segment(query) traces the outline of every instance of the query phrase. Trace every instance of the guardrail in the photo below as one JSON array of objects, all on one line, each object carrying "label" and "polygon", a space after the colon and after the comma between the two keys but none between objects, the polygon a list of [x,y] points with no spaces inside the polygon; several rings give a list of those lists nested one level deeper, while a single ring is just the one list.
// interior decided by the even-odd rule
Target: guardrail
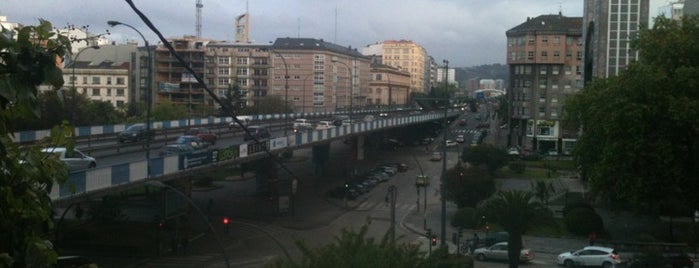
[{"label": "guardrail", "polygon": [[[370,122],[360,122],[349,125],[323,130],[317,130],[280,137],[264,141],[263,145],[252,143],[245,143],[222,148],[188,154],[157,157],[150,159],[151,172],[150,179],[163,176],[172,175],[188,170],[223,163],[238,163],[266,155],[261,146],[268,148],[272,151],[277,152],[287,148],[296,148],[329,141],[347,136],[376,131],[383,129],[404,126],[443,118],[443,114],[425,114],[405,117],[382,119]],[[141,182],[149,178],[147,171],[147,160],[119,164],[112,166],[80,171],[69,174],[67,183],[53,188],[50,196],[52,200],[57,201],[119,186]],[[453,116],[459,112],[452,111],[449,116]],[[71,193],[71,184],[76,191]]]}]

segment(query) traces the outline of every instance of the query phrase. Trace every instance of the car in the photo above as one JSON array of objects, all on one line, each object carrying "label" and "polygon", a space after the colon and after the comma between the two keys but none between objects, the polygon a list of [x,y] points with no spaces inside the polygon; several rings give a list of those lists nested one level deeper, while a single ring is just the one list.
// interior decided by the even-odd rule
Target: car
[{"label": "car", "polygon": [[138,142],[138,141],[146,139],[150,136],[151,138],[155,135],[153,130],[147,130],[145,124],[135,124],[130,126],[123,131],[118,134],[118,139],[119,143],[123,143],[127,141]]},{"label": "car", "polygon": [[457,142],[450,140],[445,140],[445,146],[448,147],[454,147],[458,145]]},{"label": "car", "polygon": [[300,119],[295,119],[294,123],[293,121],[293,126],[294,128],[301,127],[312,127],[312,125],[311,121],[307,119],[299,118]]},{"label": "car", "polygon": [[91,168],[96,168],[96,159],[90,156],[83,153],[79,150],[74,148],[75,149],[70,150],[65,147],[50,147],[48,148],[43,148],[41,151],[46,154],[51,154],[55,155],[63,162],[67,165],[69,171],[73,171]]},{"label": "car", "polygon": [[365,115],[363,119],[364,122],[371,122],[375,120],[375,119],[373,115]]},{"label": "car", "polygon": [[455,138],[455,141],[459,143],[463,143],[465,142],[465,138],[464,135],[460,134]]},{"label": "car", "polygon": [[512,147],[508,149],[508,155],[516,156],[520,156],[518,155],[520,154],[518,149],[513,147]]},{"label": "car", "polygon": [[184,135],[179,137],[175,140],[174,144],[182,144],[191,146],[194,150],[204,149],[208,147],[208,143],[204,142],[202,139],[197,136],[189,135]]},{"label": "car", "polygon": [[271,138],[271,134],[266,127],[257,125],[253,125],[255,126],[250,126],[246,128],[249,133],[246,132],[244,136],[244,141],[248,141],[256,139],[259,140],[265,140]]},{"label": "car", "polygon": [[208,129],[203,127],[198,127],[200,128],[192,128],[185,131],[184,135],[189,135],[196,136],[200,138],[204,141],[212,145],[216,143],[218,136],[214,133],[212,132]]},{"label": "car", "polygon": [[[332,122],[334,121],[327,121],[325,120],[317,122],[315,130],[323,130],[332,128],[332,127],[337,125]],[[340,126],[342,125],[341,120],[339,125],[336,126]]]},{"label": "car", "polygon": [[[491,260],[508,260],[508,242],[500,242],[495,244],[488,247],[484,247],[475,249],[473,253],[476,259],[480,261]],[[535,255],[533,251],[526,248],[522,248],[520,254],[520,262],[524,263],[529,262],[533,260]]]},{"label": "car", "polygon": [[163,156],[175,154],[184,154],[189,153],[195,151],[195,150],[191,145],[187,144],[179,144],[175,143],[173,144],[169,144],[161,148],[161,149],[158,155]]},{"label": "car", "polygon": [[304,133],[309,132],[315,130],[312,126],[309,126],[301,125],[293,128],[293,132],[296,133]]},{"label": "car", "polygon": [[252,116],[236,116],[236,118],[240,123],[240,124],[235,121],[235,120],[229,123],[229,127],[231,130],[234,129],[240,129],[249,125],[252,121]]},{"label": "car", "polygon": [[608,247],[594,246],[587,246],[578,250],[558,254],[557,261],[558,265],[563,265],[567,267],[588,266],[592,266],[608,268],[624,263],[623,262],[616,251],[612,248]]},{"label": "car", "polygon": [[431,154],[430,161],[440,161],[442,160],[442,156],[441,152],[434,152]]},{"label": "car", "polygon": [[389,114],[385,112],[382,112],[378,114],[378,117],[384,118],[389,117]]}]

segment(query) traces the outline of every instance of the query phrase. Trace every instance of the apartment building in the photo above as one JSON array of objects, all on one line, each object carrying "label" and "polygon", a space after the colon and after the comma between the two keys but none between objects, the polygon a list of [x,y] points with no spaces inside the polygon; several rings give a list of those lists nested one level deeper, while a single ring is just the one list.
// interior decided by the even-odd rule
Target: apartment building
[{"label": "apartment building", "polygon": [[[195,114],[195,110],[203,111],[214,107],[212,99],[208,97],[203,84],[198,82],[192,74],[169,51],[166,47],[160,45],[154,50],[153,77],[153,84],[157,86],[157,92],[153,95],[154,107],[166,100],[168,100],[174,104],[188,107],[189,113],[189,118],[204,116],[209,114]],[[178,54],[198,76],[203,78],[205,73],[206,49],[207,40],[200,40],[193,36],[185,36],[181,38],[175,38],[168,40]]]},{"label": "apartment building", "polygon": [[363,55],[351,47],[344,47],[321,39],[305,38],[277,38],[270,48],[270,85],[267,94],[279,96],[288,101],[290,109],[296,112],[311,112],[342,111],[367,105],[367,97],[361,93],[369,87],[370,69],[371,58]]},{"label": "apartment building", "polygon": [[409,102],[409,97],[411,78],[410,73],[404,70],[394,67],[377,63],[371,63],[371,74],[372,78],[368,90],[362,93],[362,95],[366,96],[366,106],[379,106],[383,107],[390,106],[406,106]]},{"label": "apartment building", "polygon": [[510,105],[510,132],[509,143],[513,146],[519,146],[536,151],[557,151],[563,154],[572,148],[575,138],[575,131],[571,133],[561,128],[560,119],[562,106],[566,98],[582,89],[582,68],[583,62],[582,17],[567,17],[558,15],[544,15],[527,19],[527,21],[507,31],[507,62],[510,76],[507,95]]},{"label": "apartment building", "polygon": [[217,43],[212,42],[207,45],[206,50],[206,80],[208,85],[216,94],[219,98],[223,98],[228,95],[228,91],[236,84],[242,92],[245,106],[256,106],[260,104],[260,99],[268,95],[270,60],[270,44],[255,44],[242,42],[230,43],[225,42]]},{"label": "apartment building", "polygon": [[86,95],[89,99],[97,101],[109,101],[112,105],[118,109],[123,109],[130,99],[129,88],[130,63],[126,62],[100,61],[96,62],[88,61],[73,61],[64,68],[63,76],[66,83],[64,87],[68,89],[75,89],[78,93]]},{"label": "apartment building", "polygon": [[585,57],[584,80],[589,81],[594,78],[604,78],[617,75],[624,70],[628,64],[638,59],[639,55],[637,51],[633,51],[630,46],[631,40],[635,37],[639,27],[649,27],[649,0],[585,0],[583,15],[583,40],[585,40]]},{"label": "apartment building", "polygon": [[362,53],[368,56],[373,56],[380,55],[382,64],[402,69],[410,73],[411,79],[410,92],[428,93],[431,87],[430,73],[431,69],[430,61],[431,57],[428,56],[425,49],[415,42],[408,40],[387,40],[382,42],[369,45],[363,48]]}]

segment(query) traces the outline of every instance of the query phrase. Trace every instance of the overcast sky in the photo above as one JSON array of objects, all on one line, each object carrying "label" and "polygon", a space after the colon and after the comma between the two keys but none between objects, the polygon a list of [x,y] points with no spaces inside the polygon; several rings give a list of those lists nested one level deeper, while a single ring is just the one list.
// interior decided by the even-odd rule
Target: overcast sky
[{"label": "overcast sky", "polygon": [[[440,64],[443,59],[449,60],[451,66],[462,67],[505,62],[506,39],[505,31],[522,23],[529,17],[561,12],[568,17],[582,16],[583,0],[250,0],[202,0],[202,38],[234,41],[234,18],[246,12],[246,2],[250,15],[250,38],[257,43],[268,43],[279,37],[299,37],[323,39],[343,46],[360,47],[385,40],[396,39],[412,40],[423,46]],[[112,33],[108,38],[118,43],[134,40],[143,45],[140,35],[125,26],[110,28],[106,22],[111,19],[132,25],[144,34],[150,43],[159,43],[157,37],[145,25],[125,1],[109,0],[0,0],[0,14],[7,16],[8,21],[31,25],[37,24],[39,17],[48,20],[58,29],[70,24],[81,26],[89,25],[89,31],[93,33],[104,33],[107,29]],[[135,5],[149,18],[165,37],[179,37],[185,35],[195,35],[196,0],[134,0]],[[664,0],[651,0],[650,14],[655,14],[658,6],[668,2]]]}]

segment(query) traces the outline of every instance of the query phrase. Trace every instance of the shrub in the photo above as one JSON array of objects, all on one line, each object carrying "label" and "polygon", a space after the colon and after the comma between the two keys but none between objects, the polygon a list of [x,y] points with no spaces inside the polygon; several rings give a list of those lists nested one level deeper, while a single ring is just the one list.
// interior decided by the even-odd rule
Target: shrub
[{"label": "shrub", "polygon": [[512,161],[514,162],[510,162],[508,166],[509,168],[509,169],[518,174],[523,174],[526,168],[526,164],[522,161]]},{"label": "shrub", "polygon": [[465,207],[459,209],[452,217],[450,223],[453,227],[457,227],[469,229],[476,229],[478,222],[478,218],[477,213],[475,209],[470,207]]},{"label": "shrub", "polygon": [[566,226],[569,232],[577,235],[581,235],[585,236],[592,232],[603,233],[603,222],[601,218],[593,209],[585,208],[574,208],[569,211],[564,217]]}]

